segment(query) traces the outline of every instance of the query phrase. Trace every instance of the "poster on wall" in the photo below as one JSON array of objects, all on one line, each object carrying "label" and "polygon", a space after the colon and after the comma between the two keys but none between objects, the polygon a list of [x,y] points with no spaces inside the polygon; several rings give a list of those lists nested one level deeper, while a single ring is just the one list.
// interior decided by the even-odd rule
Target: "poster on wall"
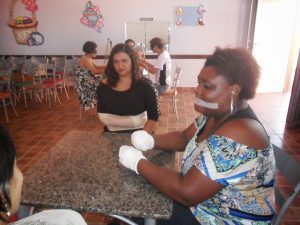
[{"label": "poster on wall", "polygon": [[103,21],[103,17],[100,13],[100,9],[99,6],[95,5],[93,5],[91,1],[88,1],[84,10],[83,9],[83,14],[80,20],[80,22],[84,25],[94,29],[95,30],[100,33],[101,33],[101,29],[104,25]]},{"label": "poster on wall", "polygon": [[205,10],[203,5],[201,4],[198,6],[180,6],[176,7],[175,12],[175,22],[177,26],[203,26],[204,24],[204,16]]},{"label": "poster on wall", "polygon": [[[17,44],[21,45],[36,46],[42,45],[44,42],[44,38],[42,34],[37,30],[38,23],[36,15],[36,11],[38,10],[38,6],[36,2],[36,0],[12,0],[10,6],[9,22],[9,26],[11,27],[16,40]],[[26,10],[30,12],[32,16],[24,16],[14,15],[14,9],[16,4],[21,4],[19,3],[24,4]]]}]

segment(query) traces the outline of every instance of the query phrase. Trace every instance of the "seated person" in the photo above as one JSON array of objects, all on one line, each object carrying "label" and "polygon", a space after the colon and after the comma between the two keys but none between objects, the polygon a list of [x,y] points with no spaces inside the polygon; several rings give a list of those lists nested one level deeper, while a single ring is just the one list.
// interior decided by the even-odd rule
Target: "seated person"
[{"label": "seated person", "polygon": [[[206,225],[217,224],[221,225],[230,224],[270,224],[273,216],[275,164],[272,145],[264,128],[247,102],[247,100],[254,97],[259,78],[259,66],[251,54],[246,49],[218,49],[207,59],[197,78],[198,85],[195,91],[195,110],[201,114],[189,127],[182,131],[178,131],[152,136],[143,131],[136,131],[130,136],[133,146],[120,146],[119,161],[126,167],[134,171],[163,193],[174,201],[172,217],[168,220],[157,221],[157,225]],[[147,160],[141,151],[146,151],[154,147],[171,151],[184,151],[182,162],[182,172],[178,173],[162,168]],[[142,221],[136,221],[142,225]]]},{"label": "seated person", "polygon": [[150,40],[150,45],[151,49],[154,53],[158,54],[158,58],[156,60],[155,64],[151,64],[145,60],[141,59],[140,60],[139,64],[144,68],[150,72],[151,74],[155,74],[156,85],[155,83],[155,85],[157,89],[159,94],[166,92],[171,86],[171,76],[172,64],[170,56],[168,52],[164,49],[164,45],[162,39],[158,38],[154,38]]},{"label": "seated person", "polygon": [[96,65],[94,61],[97,54],[97,47],[96,43],[87,40],[84,44],[82,49],[85,55],[81,56],[79,60],[79,64],[76,68],[75,72],[77,87],[77,92],[79,95],[81,108],[87,110],[95,107],[97,102],[96,97],[96,91],[100,80],[103,76],[95,76],[98,75],[102,75],[104,71],[105,66]]},{"label": "seated person", "polygon": [[157,100],[154,89],[149,82],[143,79],[140,79],[139,70],[136,56],[132,48],[121,43],[114,46],[109,57],[109,58],[105,72],[106,79],[103,79],[100,84],[97,91],[98,106],[98,115],[101,122],[105,127],[105,131],[120,131],[131,132],[138,129],[143,129],[152,134],[155,130],[159,116]]},{"label": "seated person", "polygon": [[135,48],[135,44],[134,40],[130,39],[128,39],[125,41],[125,45],[126,45],[134,49]]},{"label": "seated person", "polygon": [[61,225],[87,225],[81,215],[75,211],[71,210],[58,209],[52,210],[45,210],[41,212],[20,220],[16,222],[9,223],[10,217],[14,215],[17,211],[20,204],[23,180],[23,176],[20,170],[17,165],[16,156],[16,151],[12,141],[9,135],[5,129],[1,125],[0,128],[0,196],[0,225],[24,225],[33,224],[54,225],[52,224]]}]

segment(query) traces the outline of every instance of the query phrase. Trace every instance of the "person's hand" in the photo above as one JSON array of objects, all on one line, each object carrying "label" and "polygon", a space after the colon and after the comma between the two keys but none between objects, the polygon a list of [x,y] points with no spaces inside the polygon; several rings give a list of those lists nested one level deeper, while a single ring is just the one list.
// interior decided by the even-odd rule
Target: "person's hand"
[{"label": "person's hand", "polygon": [[142,51],[135,50],[134,52],[139,61],[144,61],[145,59],[145,57]]},{"label": "person's hand", "polygon": [[131,134],[131,142],[133,146],[137,149],[141,150],[142,151],[146,151],[152,149],[154,146],[154,138],[144,130],[138,130],[140,131],[136,131]]},{"label": "person's hand", "polygon": [[138,150],[131,146],[124,145],[120,147],[119,152],[119,162],[125,167],[134,171],[138,174],[137,168],[138,162],[142,159],[146,159],[141,151]]}]

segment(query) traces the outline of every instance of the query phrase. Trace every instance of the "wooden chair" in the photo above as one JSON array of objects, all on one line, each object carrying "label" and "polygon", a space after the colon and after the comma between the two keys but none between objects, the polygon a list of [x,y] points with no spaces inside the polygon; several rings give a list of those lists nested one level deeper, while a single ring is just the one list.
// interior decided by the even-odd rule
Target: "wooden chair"
[{"label": "wooden chair", "polygon": [[293,188],[293,189],[289,196],[285,196],[278,186],[277,182],[276,181],[275,188],[275,199],[276,205],[280,207],[280,209],[276,214],[272,222],[273,225],[279,225],[283,218],[287,210],[300,191],[300,164],[297,162],[288,154],[282,149],[274,145],[273,144],[273,149],[276,163],[276,167],[279,172],[289,181]]},{"label": "wooden chair", "polygon": [[178,99],[177,96],[178,94],[177,89],[177,85],[179,80],[180,74],[181,76],[182,71],[181,67],[177,66],[175,70],[174,78],[173,80],[172,87],[168,90],[160,95],[160,101],[168,100],[171,101],[173,108],[173,113],[174,111],[176,115],[176,119],[178,120],[178,116],[177,103]]},{"label": "wooden chair", "polygon": [[7,123],[9,123],[8,113],[7,110],[6,106],[9,105],[11,105],[16,116],[17,116],[17,112],[16,111],[12,100],[11,87],[12,70],[11,68],[7,70],[6,75],[1,76],[3,79],[3,77],[7,77],[7,79],[1,80],[3,82],[0,82],[0,101],[1,101],[0,105],[3,106]]}]

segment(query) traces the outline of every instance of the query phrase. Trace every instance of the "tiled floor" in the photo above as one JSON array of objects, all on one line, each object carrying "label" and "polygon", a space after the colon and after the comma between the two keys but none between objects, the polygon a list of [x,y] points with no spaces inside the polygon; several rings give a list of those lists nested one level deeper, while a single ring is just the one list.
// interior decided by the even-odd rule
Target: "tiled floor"
[{"label": "tiled floor", "polygon": [[[25,108],[23,103],[18,103],[17,107],[18,117],[15,117],[10,108],[10,124],[5,124],[3,109],[0,108],[0,123],[5,125],[10,132],[14,140],[17,149],[18,159],[18,163],[23,173],[36,162],[62,137],[68,132],[73,129],[97,130],[99,126],[97,122],[98,120],[92,113],[88,112],[83,113],[82,120],[79,120],[79,102],[73,90],[70,90],[70,99],[68,102],[64,94],[60,94],[62,105],[56,104],[49,110],[47,104],[43,104],[37,103],[33,100],[29,102],[29,108]],[[289,129],[285,128],[285,121],[289,99],[288,95],[275,93],[271,94],[258,94],[256,98],[250,102],[271,137],[272,142],[284,149],[300,162],[300,129]],[[193,121],[196,114],[193,109],[193,90],[181,89],[179,92],[179,100],[178,104],[179,114],[179,120],[177,121],[175,115],[172,111],[171,105],[165,102],[161,103],[161,109],[162,113],[157,132],[159,133],[186,128]],[[289,225],[293,225],[300,224],[300,197],[298,197],[290,210],[288,212],[284,224]],[[110,218],[106,216],[83,213],[83,214],[89,225],[103,225],[112,222]],[[287,183],[283,181],[282,186],[285,190],[289,191],[289,187]],[[300,171],[294,171],[299,173]]]}]

